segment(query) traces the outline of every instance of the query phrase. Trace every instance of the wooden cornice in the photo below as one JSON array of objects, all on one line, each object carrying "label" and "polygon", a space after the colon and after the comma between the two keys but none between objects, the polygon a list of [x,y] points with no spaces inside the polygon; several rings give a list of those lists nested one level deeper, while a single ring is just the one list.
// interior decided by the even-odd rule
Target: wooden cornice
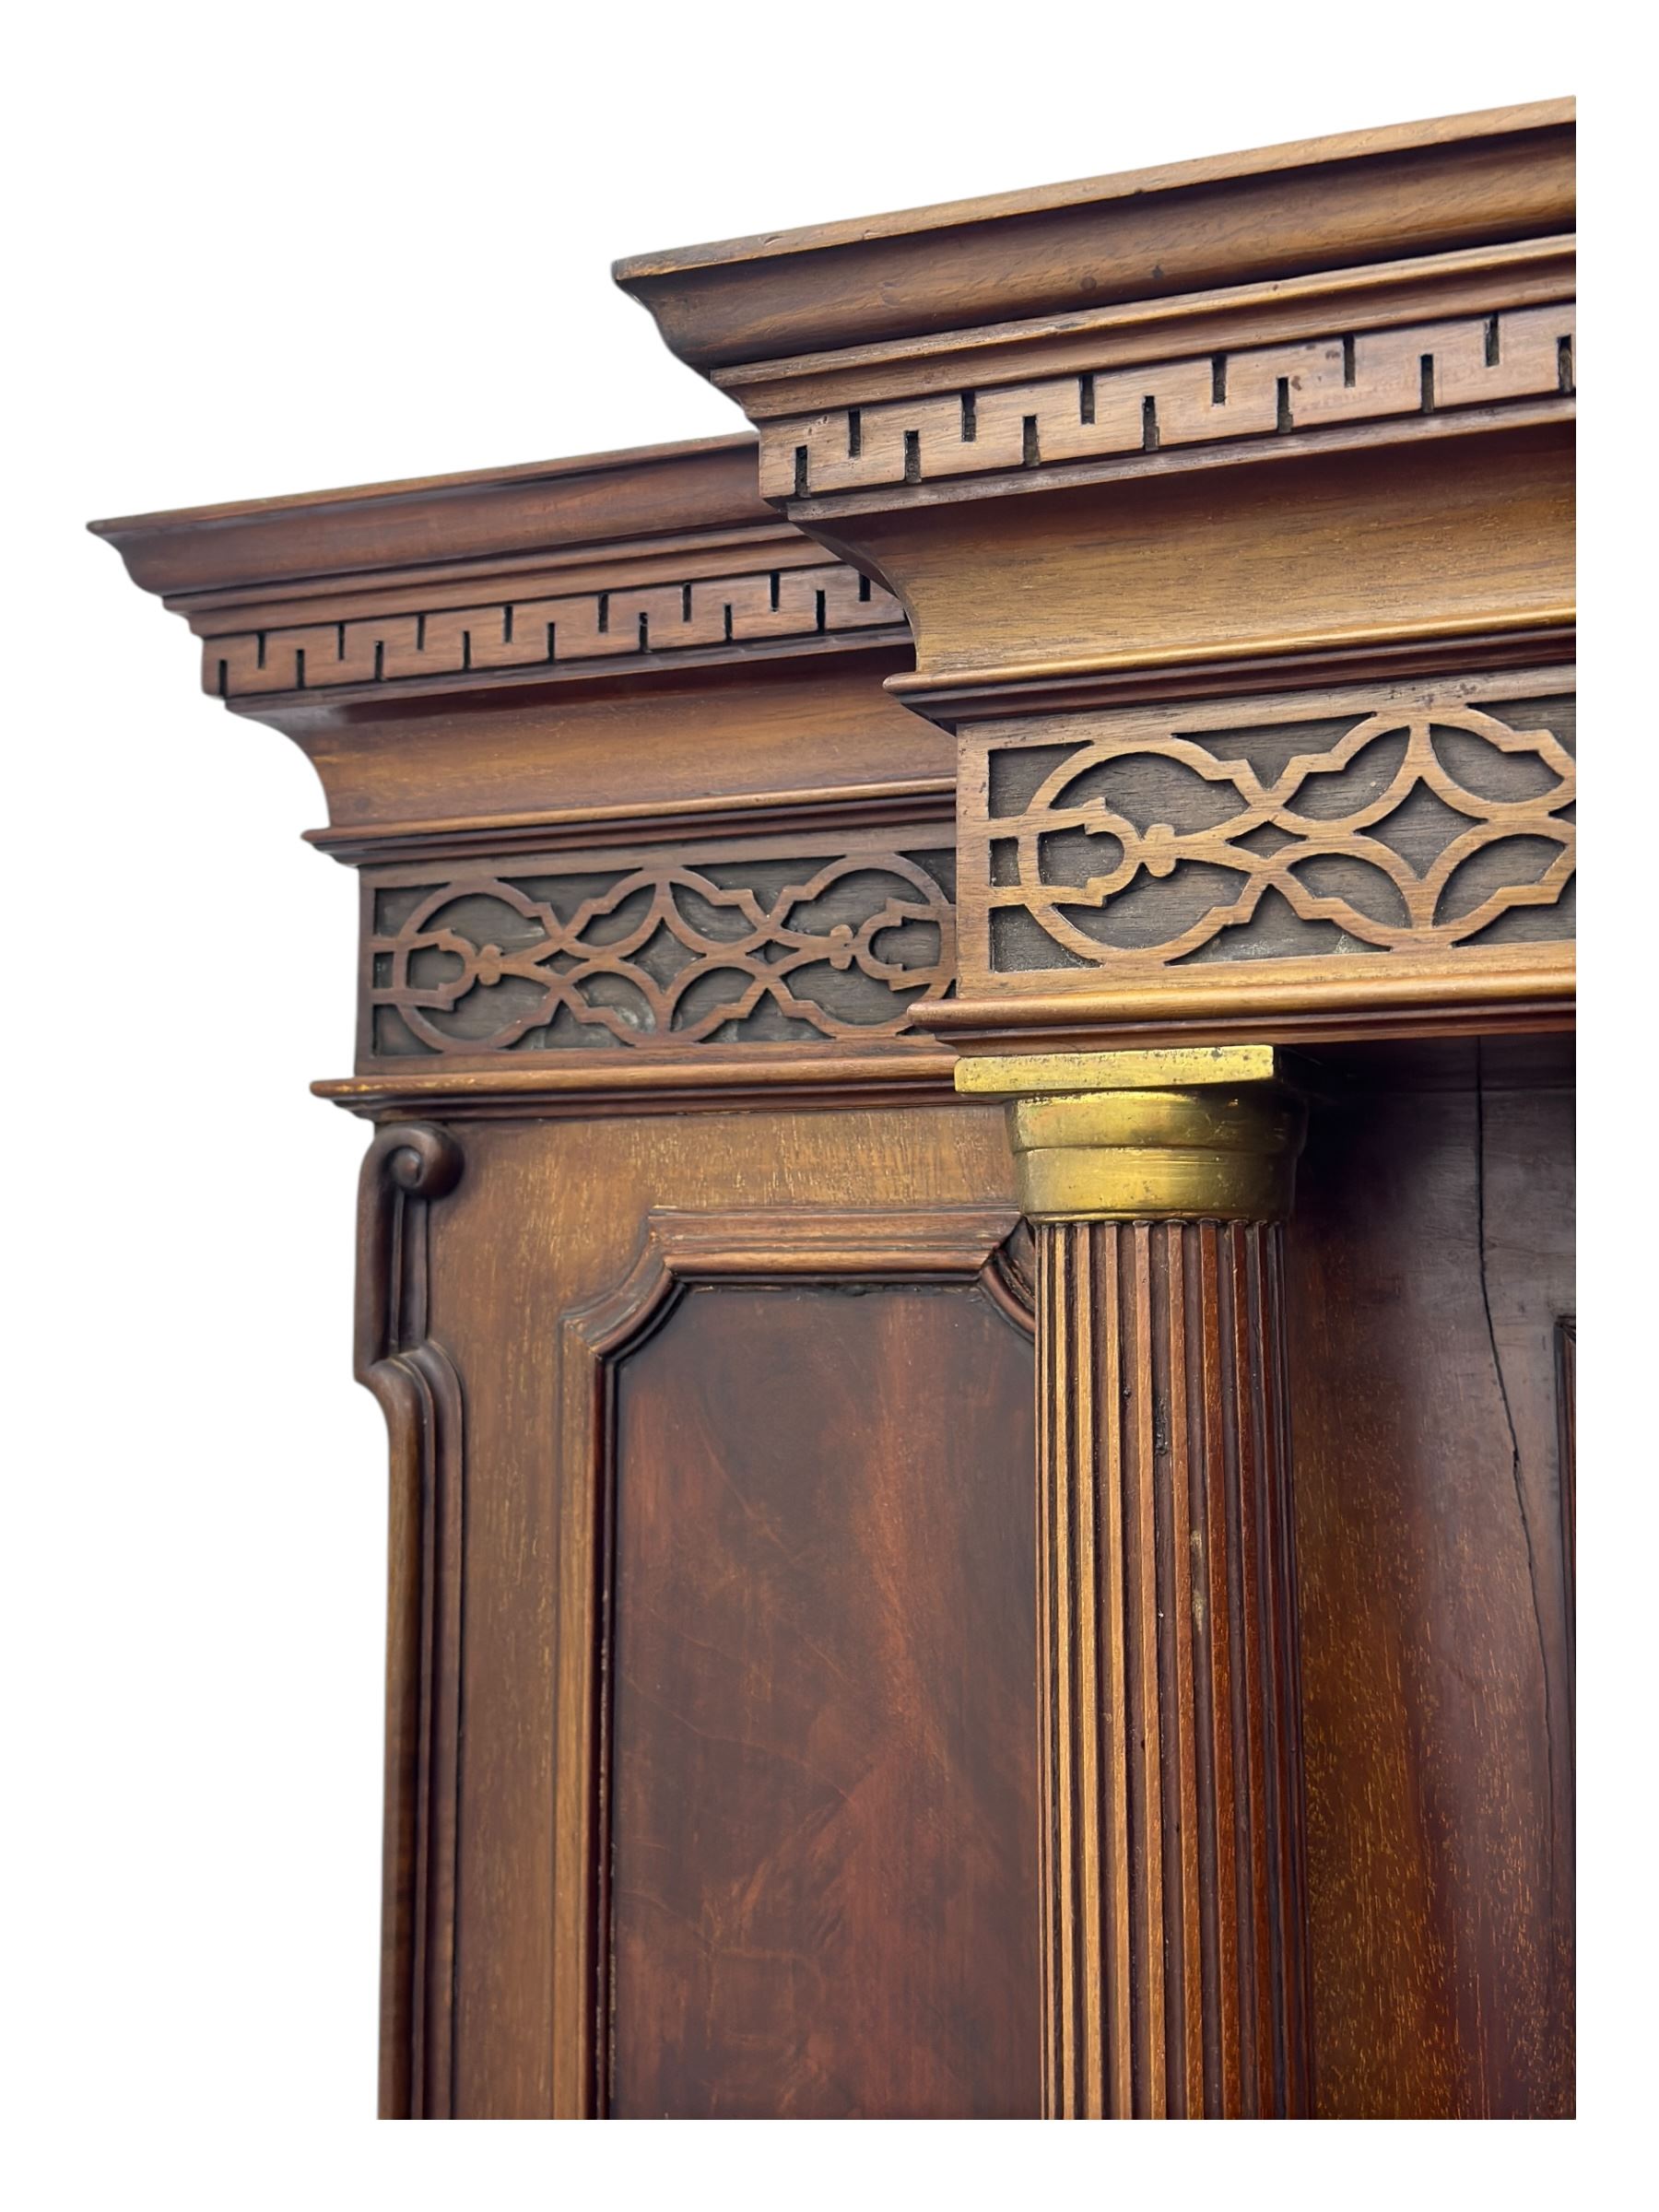
[{"label": "wooden cornice", "polygon": [[[617,268],[675,352],[741,403],[759,432],[760,493],[823,547],[887,586],[908,614],[915,665],[887,678],[890,694],[959,734],[958,841],[960,982],[927,1027],[979,1050],[1024,1035],[1085,1041],[1494,1033],[1571,1018],[1573,428],[1576,403],[1573,107],[1558,101],[647,257]],[[1205,839],[1209,819],[1232,821],[1240,842]]]},{"label": "wooden cornice", "polygon": [[701,371],[1110,306],[1557,234],[1572,229],[1574,110],[1571,101],[1551,101],[1367,131],[899,213],[637,256],[616,264],[616,280],[651,311],[672,351]]},{"label": "wooden cornice", "polygon": [[712,371],[711,382],[737,399],[757,424],[851,403],[905,398],[1011,382],[1037,375],[1097,373],[1182,356],[1225,352],[1312,336],[1336,327],[1350,333],[1571,298],[1574,283],[1576,239],[1566,234],[1173,295],[1157,295],[1072,313],[1021,319],[786,359],[735,365]]},{"label": "wooden cornice", "polygon": [[1571,1017],[1573,110],[1553,102],[653,257],[618,265],[674,349],[743,404],[759,434],[93,524],[201,641],[205,688],[305,748],[329,799],[319,843],[364,872],[358,1076],[336,1095],[367,1112],[407,1112],[430,1091],[449,1111],[514,1115],[533,1098],[667,1110],[782,1083],[841,1103],[892,1082],[937,1087],[952,1044],[1245,1035],[1272,1040],[1533,1030]]},{"label": "wooden cornice", "polygon": [[358,1076],[336,1094],[366,1112],[414,1099],[453,1115],[685,1110],[784,1096],[827,1106],[887,1095],[948,1097],[949,1055],[916,1034],[912,1009],[953,987],[954,747],[883,690],[911,662],[902,611],[891,597],[759,500],[755,441],[742,438],[94,524],[202,641],[204,687],[237,713],[276,727],[303,747],[323,780],[330,818],[313,841],[362,872]]},{"label": "wooden cornice", "polygon": [[371,697],[382,688],[476,690],[506,682],[586,680],[608,666],[653,669],[683,656],[816,650],[877,631],[902,635],[902,613],[880,588],[833,560],[757,498],[754,441],[738,438],[95,524],[144,588],[158,591],[203,640],[203,688],[251,712],[303,693]]},{"label": "wooden cornice", "polygon": [[763,524],[770,518],[756,496],[752,439],[737,436],[112,519],[88,525],[118,549],[135,582],[163,596],[202,595],[403,568],[420,569],[482,559],[544,555],[554,548]]},{"label": "wooden cornice", "polygon": [[[624,262],[618,280],[653,312],[669,345],[739,401],[759,430],[759,490],[778,511],[893,592],[910,616],[917,665],[892,684],[919,712],[994,711],[1001,690],[1202,660],[1295,657],[1559,626],[1572,618],[1560,488],[1576,391],[1571,103],[1557,101]],[[1442,547],[1484,508],[1477,535],[1524,525],[1546,556],[1521,577],[1507,559],[1453,574]],[[1420,565],[1400,559],[1401,532],[1419,538]]]}]

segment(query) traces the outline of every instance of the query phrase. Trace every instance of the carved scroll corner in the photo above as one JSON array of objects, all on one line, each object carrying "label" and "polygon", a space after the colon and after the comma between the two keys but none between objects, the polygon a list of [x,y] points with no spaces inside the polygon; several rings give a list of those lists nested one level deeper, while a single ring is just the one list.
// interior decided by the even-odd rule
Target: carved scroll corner
[{"label": "carved scroll corner", "polygon": [[1022,1217],[988,1255],[981,1277],[989,1297],[1008,1322],[1028,1338],[1035,1335],[1037,1298],[1035,1238],[1030,1223]]},{"label": "carved scroll corner", "polygon": [[453,1192],[464,1169],[463,1148],[449,1131],[429,1123],[399,1123],[380,1127],[365,1159],[360,1184],[356,1374],[380,1404],[388,1431],[390,1481],[387,1700],[380,2106],[383,2117],[447,2117],[451,2115],[455,1942],[454,1845],[458,1818],[459,1700],[465,1458],[463,1390],[454,1362],[429,1333],[430,1261],[426,1218],[429,1204]]},{"label": "carved scroll corner", "polygon": [[453,1133],[434,1124],[410,1123],[389,1124],[378,1133],[365,1164],[407,1196],[429,1202],[448,1195],[459,1182],[465,1163],[463,1149]]}]

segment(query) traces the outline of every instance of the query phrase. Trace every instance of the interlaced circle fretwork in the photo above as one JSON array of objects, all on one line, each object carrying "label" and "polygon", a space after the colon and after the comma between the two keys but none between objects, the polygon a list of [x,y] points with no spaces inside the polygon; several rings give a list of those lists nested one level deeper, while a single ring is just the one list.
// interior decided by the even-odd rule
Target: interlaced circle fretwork
[{"label": "interlaced circle fretwork", "polygon": [[[782,1017],[827,1037],[881,1037],[904,1029],[915,1006],[944,996],[955,977],[953,912],[942,885],[915,858],[874,851],[804,864],[804,872],[772,895],[724,882],[674,859],[634,868],[585,897],[563,919],[551,901],[507,877],[482,872],[453,877],[422,894],[396,929],[371,936],[371,1006],[394,1009],[418,1045],[445,1054],[502,1051],[568,1015],[595,1045],[695,1044],[749,1017],[769,999]],[[521,988],[502,994],[500,1019],[476,1014],[460,1028],[452,1018],[516,980]],[[851,986],[856,978],[886,988],[886,996]]]},{"label": "interlaced circle fretwork", "polygon": [[[1404,713],[1395,708],[1365,716],[1326,750],[1299,753],[1265,781],[1245,758],[1228,758],[1225,733],[1199,741],[1133,731],[1080,744],[1045,776],[1021,812],[986,823],[988,836],[1016,846],[1017,880],[989,887],[990,907],[1024,907],[1059,946],[1092,963],[1178,961],[1253,916],[1267,892],[1279,892],[1301,922],[1332,924],[1363,947],[1418,951],[1468,943],[1511,909],[1555,904],[1574,871],[1574,759],[1549,729],[1513,729],[1493,714],[1466,704]],[[1071,918],[1195,863],[1231,872],[1240,888],[1149,946],[1106,943]],[[1165,819],[1136,820],[1098,787],[1113,763],[1149,762],[1141,784],[1170,763],[1238,803],[1199,826],[1177,828]],[[1499,759],[1536,763],[1526,795],[1495,796],[1472,789],[1447,764],[1436,733],[1463,733]],[[1052,881],[1044,844],[1067,830],[1100,841],[1102,867],[1081,881]],[[1392,825],[1426,792],[1444,809],[1444,829],[1406,853],[1389,841]],[[1342,891],[1308,880],[1325,860],[1358,863],[1379,877],[1375,898],[1350,874]],[[1500,855],[1493,851],[1522,839],[1555,845],[1555,856],[1540,868],[1535,847]],[[1375,768],[1377,747],[1401,753],[1390,774]],[[1489,853],[1477,879],[1469,865]]]}]

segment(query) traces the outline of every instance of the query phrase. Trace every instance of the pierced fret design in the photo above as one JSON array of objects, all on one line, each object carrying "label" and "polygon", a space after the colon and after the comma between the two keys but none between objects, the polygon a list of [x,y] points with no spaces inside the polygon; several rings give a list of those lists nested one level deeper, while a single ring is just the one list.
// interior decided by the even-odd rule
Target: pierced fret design
[{"label": "pierced fret design", "polygon": [[408,870],[370,879],[365,993],[370,1059],[472,1055],[573,1049],[692,1048],[710,1043],[791,1044],[895,1038],[954,985],[954,855],[946,849],[842,848],[831,853],[728,846],[689,854],[559,856],[417,880]]},{"label": "pierced fret design", "polygon": [[1129,979],[1203,962],[1459,952],[1465,947],[1570,940],[1575,847],[1574,712],[1571,693],[1492,698],[1490,681],[1464,689],[1240,702],[1185,713],[1135,710],[989,728],[978,773],[964,780],[962,825],[964,973],[998,975],[1056,970],[1108,970]]}]

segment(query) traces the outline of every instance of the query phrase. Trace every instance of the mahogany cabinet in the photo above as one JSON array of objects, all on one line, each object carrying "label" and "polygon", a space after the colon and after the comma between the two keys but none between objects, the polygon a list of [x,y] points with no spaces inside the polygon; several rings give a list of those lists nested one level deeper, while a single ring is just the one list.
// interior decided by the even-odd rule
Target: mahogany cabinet
[{"label": "mahogany cabinet", "polygon": [[305,748],[328,802],[315,843],[361,880],[356,1068],[315,1088],[371,1124],[359,1225],[358,1374],[383,1406],[392,1452],[382,2103],[387,2116],[1552,2116],[1572,2111],[1572,121],[1551,103],[632,260],[616,272],[677,354],[747,411],[753,436],[95,525],[200,639],[206,688]]}]

